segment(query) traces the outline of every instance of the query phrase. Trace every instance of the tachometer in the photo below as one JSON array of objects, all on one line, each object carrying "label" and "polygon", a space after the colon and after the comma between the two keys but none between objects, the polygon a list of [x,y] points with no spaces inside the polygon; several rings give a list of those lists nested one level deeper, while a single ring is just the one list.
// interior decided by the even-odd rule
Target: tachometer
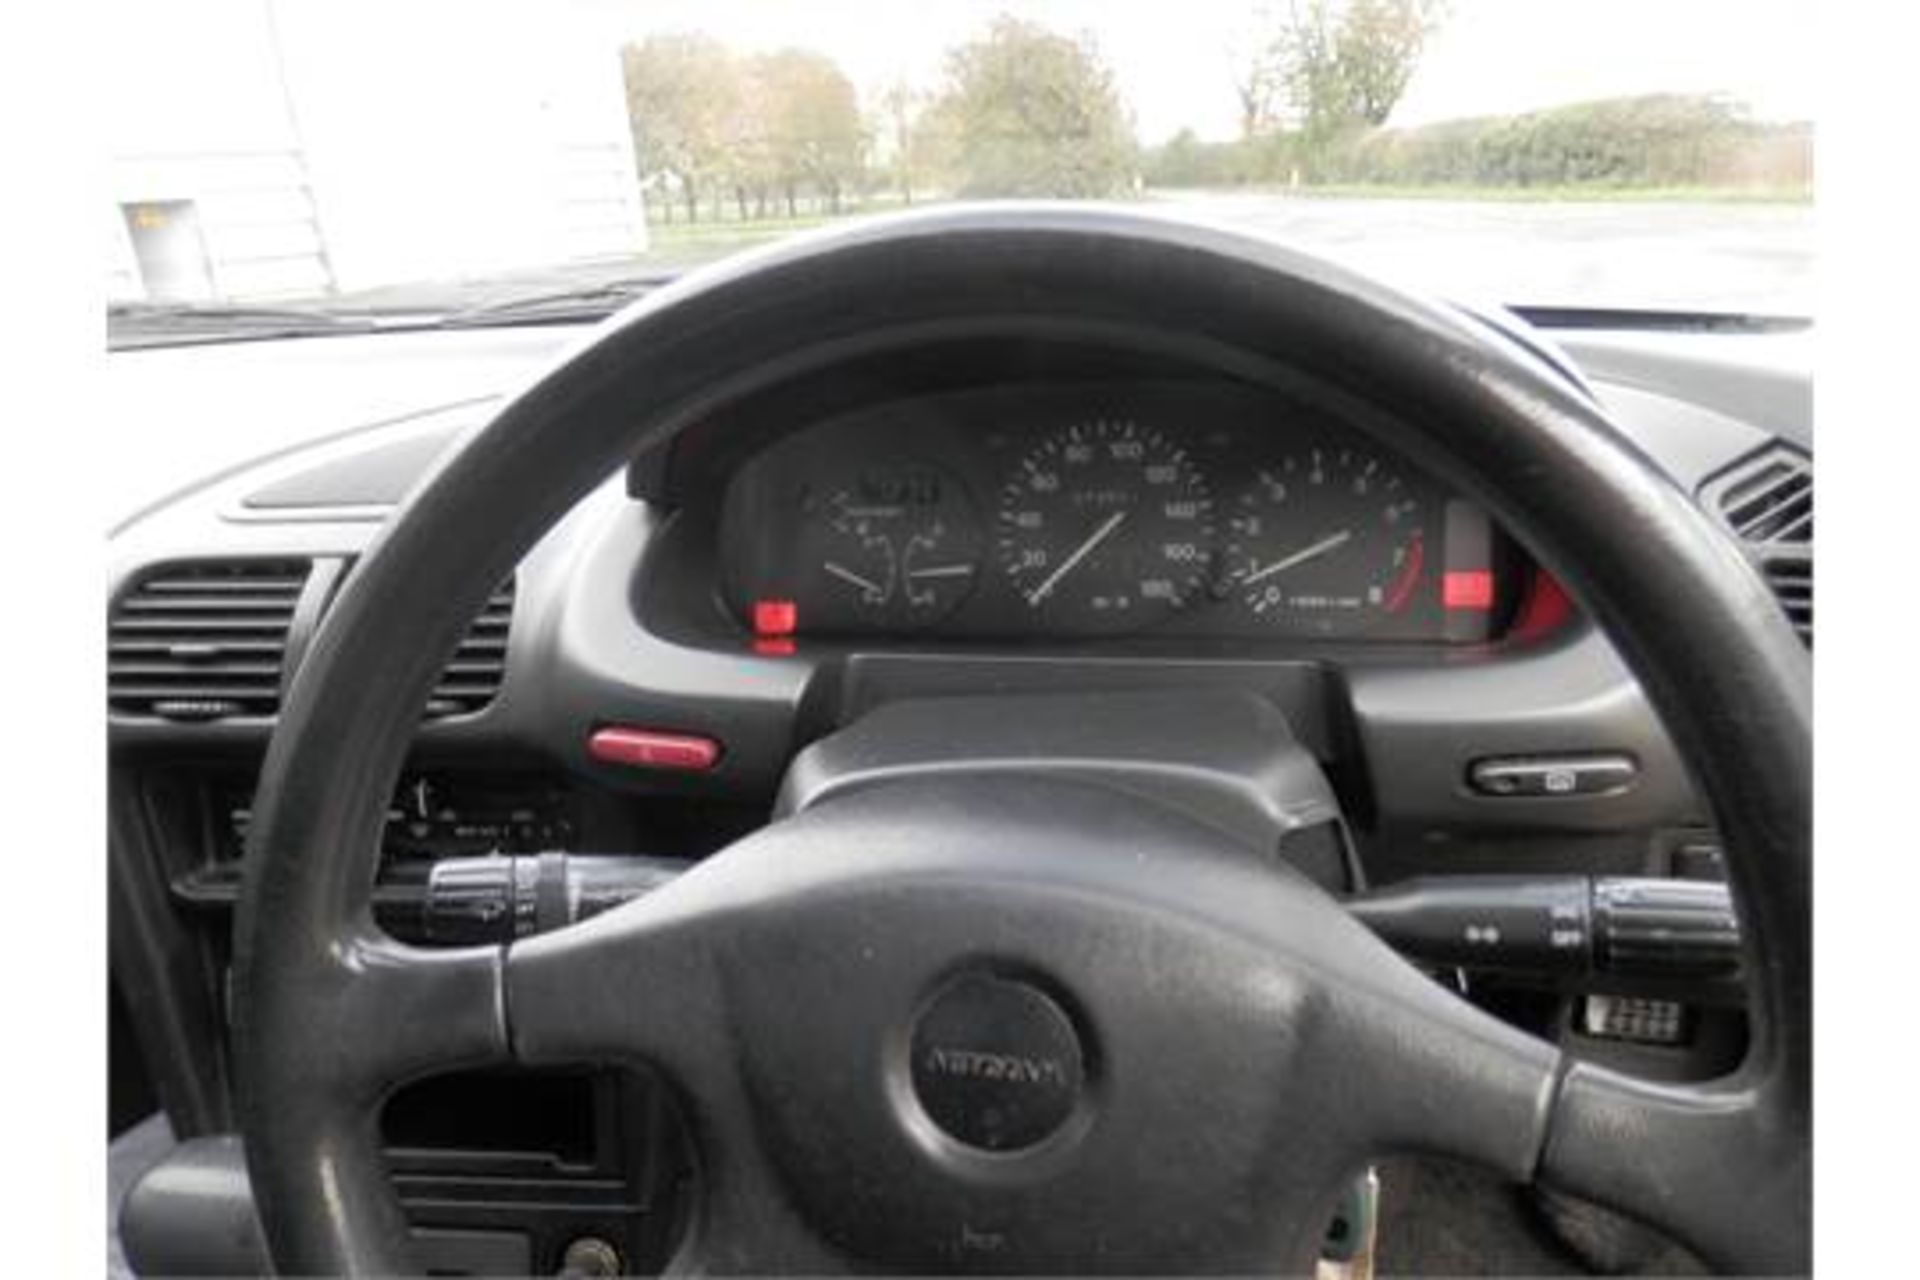
[{"label": "tachometer", "polygon": [[1275,626],[1327,634],[1358,631],[1406,607],[1422,574],[1425,552],[1421,504],[1392,469],[1368,454],[1355,449],[1314,447],[1291,453],[1259,471],[1236,499],[1226,522],[1228,533],[1224,570],[1228,586],[1252,613]]},{"label": "tachometer", "polygon": [[1002,487],[997,523],[998,550],[1004,571],[1022,603],[1055,627],[1071,630],[1121,630],[1144,626],[1174,611],[1208,580],[1212,534],[1212,500],[1205,480],[1183,450],[1155,430],[1126,419],[1098,419],[1052,432],[1026,453]]}]

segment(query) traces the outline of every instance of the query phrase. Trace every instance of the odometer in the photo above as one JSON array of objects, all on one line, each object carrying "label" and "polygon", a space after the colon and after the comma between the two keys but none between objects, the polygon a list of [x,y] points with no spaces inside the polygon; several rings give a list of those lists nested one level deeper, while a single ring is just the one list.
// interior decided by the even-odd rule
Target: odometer
[{"label": "odometer", "polygon": [[1157,431],[1126,419],[1098,419],[1055,430],[1026,452],[1002,487],[997,522],[997,547],[1004,572],[1023,606],[1055,628],[1088,631],[1128,630],[1151,624],[1181,607],[1208,580],[1214,506],[1205,481],[1185,452]]}]

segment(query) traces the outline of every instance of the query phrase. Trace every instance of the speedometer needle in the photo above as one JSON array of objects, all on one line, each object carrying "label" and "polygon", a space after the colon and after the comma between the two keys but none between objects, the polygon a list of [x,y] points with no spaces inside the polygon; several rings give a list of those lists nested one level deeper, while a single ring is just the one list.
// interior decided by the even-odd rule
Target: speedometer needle
[{"label": "speedometer needle", "polygon": [[1242,579],[1242,586],[1253,584],[1326,553],[1346,543],[1352,536],[1351,530],[1344,529],[1252,573]]},{"label": "speedometer needle", "polygon": [[825,572],[875,597],[879,597],[885,594],[884,589],[878,584],[855,572],[828,560],[823,566]]},{"label": "speedometer needle", "polygon": [[1114,532],[1125,519],[1126,511],[1122,510],[1113,513],[1071,554],[1026,597],[1029,607],[1036,607],[1052,592],[1059,582]]}]

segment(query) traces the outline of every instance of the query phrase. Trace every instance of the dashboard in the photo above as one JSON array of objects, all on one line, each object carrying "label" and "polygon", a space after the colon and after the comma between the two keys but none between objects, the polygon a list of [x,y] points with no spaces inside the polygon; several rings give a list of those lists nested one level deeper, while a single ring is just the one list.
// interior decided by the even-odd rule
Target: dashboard
[{"label": "dashboard", "polygon": [[[1276,857],[1322,860],[1354,883],[1489,873],[1686,876],[1713,873],[1716,835],[1666,732],[1605,635],[1547,589],[1553,581],[1486,510],[1325,407],[1224,381],[1074,365],[1036,370],[1031,350],[960,369],[861,371],[689,431],[683,452],[610,477],[532,548],[454,654],[387,816],[383,877],[420,879],[442,862],[474,857],[632,854],[691,862],[766,824],[800,751],[891,707],[975,695],[1235,692],[1259,699],[1324,773],[1350,825],[1350,850],[1276,845]],[[235,434],[301,406],[332,384],[394,388],[336,433],[212,475],[114,531],[108,612],[113,973],[183,1136],[231,1128],[225,977],[253,783],[283,692],[340,587],[410,488],[498,406],[497,392],[543,366],[577,333],[531,327],[507,332],[356,337],[119,355],[125,412],[189,435],[223,412]],[[579,1233],[603,1234],[635,1260],[660,1252],[684,1171],[667,1143],[617,1142],[665,1105],[645,1082],[573,1076],[425,1081],[384,1118],[408,1215],[439,1232],[519,1232],[545,1266]],[[1623,428],[1703,505],[1738,509],[1800,476],[1811,503],[1810,385],[1802,335],[1621,331],[1555,335]],[[1482,783],[1570,759],[1627,769],[1623,784],[1553,793]],[[706,748],[648,766],[595,753],[608,727]],[[1802,574],[1811,633],[1811,530],[1784,566]],[[1259,773],[1246,792],[1256,809],[1273,778]]]},{"label": "dashboard", "polygon": [[989,388],[893,401],[807,425],[751,457],[726,485],[718,525],[721,588],[732,616],[759,636],[998,639],[1131,637],[1244,641],[1326,639],[1447,645],[1489,641],[1511,615],[1525,577],[1524,560],[1481,509],[1344,423],[1301,404],[1221,383],[1098,382]]}]

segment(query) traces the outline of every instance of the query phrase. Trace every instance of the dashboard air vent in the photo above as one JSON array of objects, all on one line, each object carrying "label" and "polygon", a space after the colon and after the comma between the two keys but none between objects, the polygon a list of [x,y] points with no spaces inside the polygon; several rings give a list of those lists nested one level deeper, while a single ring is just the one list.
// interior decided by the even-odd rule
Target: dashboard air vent
[{"label": "dashboard air vent", "polygon": [[1811,648],[1813,632],[1814,587],[1813,562],[1810,556],[1802,558],[1780,557],[1763,560],[1762,568],[1768,582],[1786,615],[1804,642]]},{"label": "dashboard air vent", "polygon": [[1750,545],[1809,544],[1813,541],[1814,507],[1812,459],[1797,451],[1778,445],[1745,461],[1717,483],[1717,501],[1721,514],[1735,534]]},{"label": "dashboard air vent", "polygon": [[111,712],[187,723],[272,715],[277,711],[289,628],[309,571],[308,561],[290,559],[195,563],[166,567],[144,578],[113,607],[109,619],[108,685]]},{"label": "dashboard air vent", "polygon": [[1709,481],[1702,491],[1702,500],[1740,540],[1765,578],[1782,609],[1804,642],[1812,647],[1814,491],[1812,457],[1793,446],[1777,442],[1742,459]]},{"label": "dashboard air vent", "polygon": [[514,582],[511,577],[493,592],[463,639],[428,701],[424,717],[430,720],[472,714],[491,704],[505,677],[509,633],[515,598]]}]

